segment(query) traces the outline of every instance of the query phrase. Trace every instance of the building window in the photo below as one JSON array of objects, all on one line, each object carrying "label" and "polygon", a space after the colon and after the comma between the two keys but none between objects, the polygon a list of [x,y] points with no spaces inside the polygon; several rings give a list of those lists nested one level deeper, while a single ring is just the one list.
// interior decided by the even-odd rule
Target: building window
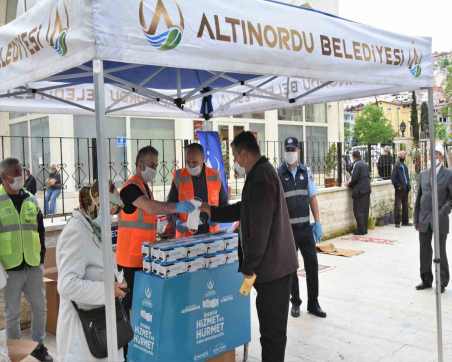
[{"label": "building window", "polygon": [[303,122],[303,107],[301,106],[297,106],[299,107],[287,108],[279,109],[278,112],[278,119],[282,121],[286,121]]},{"label": "building window", "polygon": [[252,119],[256,119],[265,120],[265,113],[263,112],[253,112],[251,113],[245,113],[238,115],[234,116],[234,118],[239,118]]},{"label": "building window", "polygon": [[11,145],[11,155],[21,161],[25,166],[29,166],[29,163],[27,162],[29,153],[28,126],[28,122],[21,122],[10,125]]},{"label": "building window", "polygon": [[305,108],[305,112],[306,122],[319,123],[327,123],[327,105],[326,103],[324,104],[318,104],[306,105]]},{"label": "building window", "polygon": [[6,9],[6,23],[8,23],[15,19],[16,17],[17,10],[17,6],[18,0],[7,0]]}]

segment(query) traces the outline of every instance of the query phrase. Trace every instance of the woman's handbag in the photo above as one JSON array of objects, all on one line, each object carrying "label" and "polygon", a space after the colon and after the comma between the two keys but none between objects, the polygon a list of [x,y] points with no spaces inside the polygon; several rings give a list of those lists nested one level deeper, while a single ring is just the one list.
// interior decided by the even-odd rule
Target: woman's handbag
[{"label": "woman's handbag", "polygon": [[[83,310],[79,309],[75,302],[72,302],[80,318],[88,346],[91,353],[94,357],[99,359],[107,357],[106,318],[105,313],[105,307],[101,307],[90,310]],[[133,331],[128,317],[121,302],[117,299],[115,300],[116,308],[117,330],[117,339],[118,349],[125,347],[133,338]]]}]

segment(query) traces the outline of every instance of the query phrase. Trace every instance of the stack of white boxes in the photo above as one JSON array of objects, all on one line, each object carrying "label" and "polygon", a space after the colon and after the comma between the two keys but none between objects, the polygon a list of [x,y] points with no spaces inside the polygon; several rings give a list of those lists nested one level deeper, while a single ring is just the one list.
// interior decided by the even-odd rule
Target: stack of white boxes
[{"label": "stack of white boxes", "polygon": [[211,269],[226,264],[235,263],[238,259],[238,235],[234,233],[221,233],[217,234],[207,234],[169,241],[164,243],[152,244],[145,242],[143,244],[143,272],[152,273],[163,278],[167,278],[174,277],[187,272],[195,272],[202,269]]}]

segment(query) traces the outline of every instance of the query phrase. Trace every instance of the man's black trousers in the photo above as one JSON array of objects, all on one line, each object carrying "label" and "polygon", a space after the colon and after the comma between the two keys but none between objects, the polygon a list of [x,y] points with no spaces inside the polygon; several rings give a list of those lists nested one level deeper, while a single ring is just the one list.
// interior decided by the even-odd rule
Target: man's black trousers
[{"label": "man's black trousers", "polygon": [[[422,282],[427,285],[432,285],[433,281],[432,265],[433,255],[432,241],[433,237],[433,233],[430,227],[427,232],[423,232],[419,233],[420,247],[420,274]],[[444,288],[448,285],[450,277],[449,272],[448,258],[447,257],[446,249],[447,233],[440,233],[439,237],[440,245],[440,266],[441,284]]]},{"label": "man's black trousers", "polygon": [[287,328],[289,305],[289,299],[292,280],[292,274],[274,281],[263,283],[256,283],[255,288],[257,292],[256,306],[258,315],[261,338],[260,338],[262,350],[262,362],[283,362],[284,360],[287,337]]},{"label": "man's black trousers", "polygon": [[[408,199],[409,193],[407,190],[396,190],[395,193],[394,212],[395,224],[398,225],[402,222],[403,225],[408,225],[409,221]],[[402,208],[402,218],[401,220],[400,213],[400,208]]]},{"label": "man's black trousers", "polygon": [[[294,237],[297,249],[299,249],[302,255],[304,263],[304,267],[306,275],[307,292],[308,298],[308,306],[315,306],[318,300],[319,289],[318,266],[318,260],[315,242],[311,225],[298,227],[294,225],[293,230]],[[295,273],[292,280],[291,303],[294,305],[300,306],[302,302],[300,296],[298,275]]]},{"label": "man's black trousers", "polygon": [[357,225],[357,233],[362,234],[367,234],[368,230],[369,209],[370,205],[370,194],[366,194],[355,198],[353,198],[353,210]]}]

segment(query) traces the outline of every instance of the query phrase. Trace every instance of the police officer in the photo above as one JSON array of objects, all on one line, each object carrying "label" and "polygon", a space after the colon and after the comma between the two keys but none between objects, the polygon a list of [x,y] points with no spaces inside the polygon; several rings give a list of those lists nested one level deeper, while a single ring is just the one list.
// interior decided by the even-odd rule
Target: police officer
[{"label": "police officer", "polygon": [[[296,245],[301,252],[304,262],[306,274],[308,294],[308,304],[307,308],[308,312],[318,317],[325,318],[326,314],[321,308],[318,301],[319,288],[318,273],[318,262],[316,248],[316,241],[319,242],[323,235],[323,231],[320,222],[320,216],[317,195],[317,189],[310,172],[307,167],[299,162],[299,156],[300,150],[298,140],[294,137],[290,137],[285,140],[284,146],[285,148],[284,162],[279,168],[278,173],[282,183],[290,216],[290,221]],[[296,318],[300,316],[300,307],[302,302],[300,298],[298,278],[296,272],[292,280],[291,302],[292,304],[291,315]],[[312,226],[310,222],[310,209],[314,217],[315,222]]]}]

